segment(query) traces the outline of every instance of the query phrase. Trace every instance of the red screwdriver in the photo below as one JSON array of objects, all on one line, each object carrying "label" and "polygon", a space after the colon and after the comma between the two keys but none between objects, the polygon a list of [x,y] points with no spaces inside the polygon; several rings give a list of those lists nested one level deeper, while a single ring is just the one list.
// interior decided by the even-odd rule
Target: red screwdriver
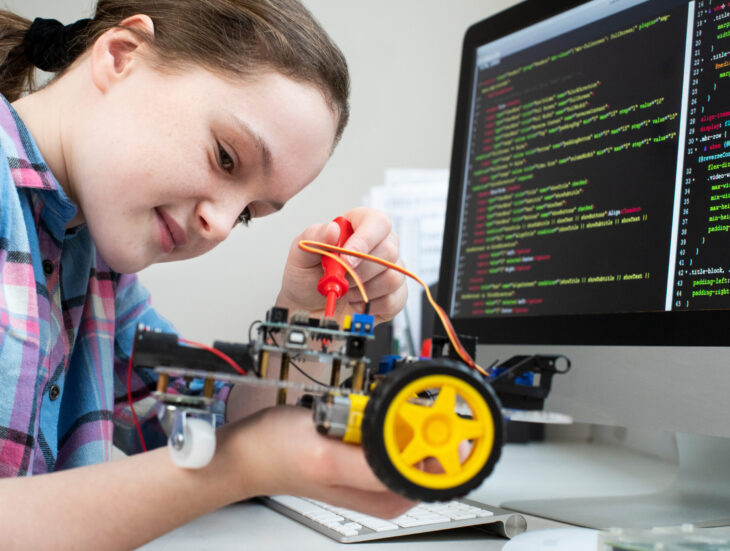
[{"label": "red screwdriver", "polygon": [[[349,291],[349,285],[346,278],[346,270],[334,260],[324,255],[321,261],[324,271],[324,275],[318,283],[317,289],[322,295],[326,297],[325,317],[333,317],[335,311],[336,301]],[[340,228],[340,233],[337,244],[338,247],[343,247],[345,243],[353,233],[353,228],[350,222],[346,219],[342,217],[337,217],[334,221]]]}]

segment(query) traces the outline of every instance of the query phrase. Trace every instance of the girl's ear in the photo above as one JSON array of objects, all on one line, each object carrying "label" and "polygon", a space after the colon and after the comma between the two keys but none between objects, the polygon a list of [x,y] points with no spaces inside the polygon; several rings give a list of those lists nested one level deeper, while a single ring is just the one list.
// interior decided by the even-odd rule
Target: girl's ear
[{"label": "girl's ear", "polygon": [[139,53],[148,47],[148,41],[154,38],[154,25],[152,20],[148,15],[138,14],[127,18],[118,25],[108,30],[97,39],[92,47],[91,54],[91,68],[93,84],[104,94],[114,83],[126,77],[139,60]]}]

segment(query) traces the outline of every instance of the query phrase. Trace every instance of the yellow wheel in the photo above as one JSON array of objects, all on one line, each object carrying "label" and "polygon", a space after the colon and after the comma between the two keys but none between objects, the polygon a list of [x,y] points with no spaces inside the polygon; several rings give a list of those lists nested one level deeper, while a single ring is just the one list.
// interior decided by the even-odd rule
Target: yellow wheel
[{"label": "yellow wheel", "polygon": [[370,466],[385,484],[393,490],[411,499],[427,501],[447,500],[464,495],[479,485],[492,470],[501,453],[503,438],[503,421],[500,404],[492,389],[467,367],[451,360],[440,359],[409,364],[395,370],[376,387],[367,405],[362,424],[362,444]]}]

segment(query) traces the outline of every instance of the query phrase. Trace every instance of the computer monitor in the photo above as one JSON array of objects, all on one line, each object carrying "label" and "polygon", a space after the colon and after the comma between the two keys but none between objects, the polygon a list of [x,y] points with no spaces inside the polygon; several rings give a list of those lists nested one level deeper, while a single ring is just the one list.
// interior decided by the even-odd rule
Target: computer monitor
[{"label": "computer monitor", "polygon": [[[560,1],[528,0],[469,27],[464,41],[438,296],[459,333],[479,337],[478,361],[485,363],[524,353],[561,353],[572,359],[573,371],[555,380],[548,408],[565,412],[582,422],[677,431],[680,448],[680,480],[672,490],[625,507],[562,503],[522,509],[562,520],[597,527],[730,519],[729,447],[730,337],[730,4],[714,0],[624,0]],[[716,462],[694,452],[707,443]],[[711,508],[703,495],[708,489],[714,494]],[[721,437],[714,440],[696,437],[701,434]]]}]

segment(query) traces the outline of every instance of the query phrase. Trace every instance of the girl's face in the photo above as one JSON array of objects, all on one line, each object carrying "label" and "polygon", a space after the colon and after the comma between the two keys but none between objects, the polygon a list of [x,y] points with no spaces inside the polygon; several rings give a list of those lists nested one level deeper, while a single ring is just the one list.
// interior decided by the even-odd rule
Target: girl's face
[{"label": "girl's face", "polygon": [[184,259],[205,253],[225,239],[238,222],[274,213],[318,175],[332,151],[337,120],[320,90],[271,71],[247,80],[231,81],[201,68],[174,75],[161,73],[146,65],[137,65],[134,71],[107,90],[102,101],[92,107],[93,113],[76,127],[72,151],[65,151],[70,195],[76,202],[100,253],[113,270],[124,273],[135,272],[153,263]]}]

